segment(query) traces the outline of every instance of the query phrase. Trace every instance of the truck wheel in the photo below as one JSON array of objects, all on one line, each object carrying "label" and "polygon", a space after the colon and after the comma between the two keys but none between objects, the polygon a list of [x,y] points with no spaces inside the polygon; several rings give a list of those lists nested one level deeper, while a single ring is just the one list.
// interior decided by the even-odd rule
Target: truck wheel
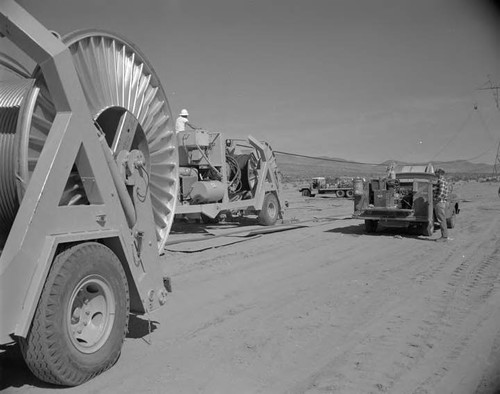
[{"label": "truck wheel", "polygon": [[278,218],[279,214],[279,203],[274,193],[266,193],[264,200],[263,205],[258,217],[259,223],[266,226],[270,226],[275,224]]},{"label": "truck wheel", "polygon": [[302,190],[302,196],[309,197],[311,196],[311,194],[310,190],[306,189]]},{"label": "truck wheel", "polygon": [[434,224],[432,220],[427,223],[428,224],[423,224],[422,227],[422,235],[427,236],[432,236],[434,232]]},{"label": "truck wheel", "polygon": [[454,228],[455,226],[456,217],[456,213],[457,212],[453,211],[452,216],[448,218],[447,219],[447,227],[450,229]]},{"label": "truck wheel", "polygon": [[378,221],[374,220],[365,220],[365,229],[367,233],[372,233],[376,232],[378,225]]},{"label": "truck wheel", "polygon": [[352,198],[354,194],[353,191],[354,190],[347,190],[346,193],[346,197],[348,198]]},{"label": "truck wheel", "polygon": [[129,292],[126,276],[120,261],[112,251],[103,245],[92,242],[75,245],[59,254],[55,259],[41,294],[32,324],[26,339],[20,338],[20,345],[23,356],[32,373],[43,381],[59,385],[74,386],[81,384],[110,368],[118,359],[127,330],[129,310]]},{"label": "truck wheel", "polygon": [[336,192],[336,196],[340,198],[345,196],[345,192],[342,190],[337,190]]}]

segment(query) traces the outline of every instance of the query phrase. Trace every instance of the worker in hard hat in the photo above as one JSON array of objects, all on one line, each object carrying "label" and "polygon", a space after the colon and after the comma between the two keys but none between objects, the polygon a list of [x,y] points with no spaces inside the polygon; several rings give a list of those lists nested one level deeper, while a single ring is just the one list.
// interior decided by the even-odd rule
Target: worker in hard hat
[{"label": "worker in hard hat", "polygon": [[180,113],[178,118],[177,118],[175,127],[176,133],[178,133],[182,131],[185,131],[186,126],[190,127],[191,129],[195,130],[198,128],[189,123],[188,118],[189,114],[187,110],[186,109],[182,109]]}]

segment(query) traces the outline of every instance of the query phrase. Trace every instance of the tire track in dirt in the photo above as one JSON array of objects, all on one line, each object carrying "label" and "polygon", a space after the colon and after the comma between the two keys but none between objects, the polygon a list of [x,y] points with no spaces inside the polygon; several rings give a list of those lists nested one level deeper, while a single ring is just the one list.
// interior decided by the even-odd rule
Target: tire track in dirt
[{"label": "tire track in dirt", "polygon": [[[391,332],[390,336],[382,334],[362,339],[359,344],[350,352],[364,357],[364,363],[357,361],[351,362],[352,354],[340,359],[345,365],[354,365],[357,371],[354,378],[347,378],[350,367],[338,366],[339,362],[334,360],[302,385],[291,392],[383,392],[392,391],[394,384],[409,371],[425,359],[426,354],[434,348],[446,336],[447,328],[452,324],[459,323],[473,311],[477,304],[482,302],[494,293],[494,282],[500,274],[500,268],[494,262],[499,249],[490,250],[495,237],[491,230],[497,226],[497,220],[492,220],[479,236],[469,241],[466,249],[472,257],[463,261],[460,245],[453,245],[435,265],[430,265],[413,278],[428,293],[422,300],[426,301],[415,309],[427,311],[426,303],[434,307],[429,315],[415,319],[410,313],[395,315],[387,319],[387,330]],[[466,347],[470,339],[470,333],[460,337],[451,349],[447,349],[449,364],[456,360]],[[388,354],[393,355],[392,367],[385,370],[377,370],[377,364],[383,361],[375,355]],[[430,291],[433,278],[441,282],[443,278],[448,278],[445,282],[445,288],[440,292]],[[486,233],[490,238],[478,246],[474,241],[478,238],[483,238]],[[435,381],[429,380],[428,384],[432,386]],[[446,365],[442,370],[445,375],[447,369]],[[382,330],[371,328],[375,333]],[[408,327],[416,327],[408,332]],[[337,379],[342,374],[343,379]]]},{"label": "tire track in dirt", "polygon": [[[444,299],[438,304],[440,308],[434,311],[437,319],[431,324],[435,327],[431,330],[435,333],[433,340],[441,344],[439,354],[433,356],[438,359],[434,371],[429,377],[419,384],[413,393],[424,393],[436,386],[449,372],[453,367],[454,363],[460,358],[476,331],[482,320],[475,312],[479,308],[491,297],[499,293],[497,283],[500,276],[500,267],[497,263],[500,256],[500,247],[498,243],[491,255],[485,256],[477,262],[468,261],[461,264],[454,272],[451,280],[442,294]],[[461,330],[462,334],[452,338],[446,338],[437,327],[449,327],[453,325],[461,325],[465,328]]]}]

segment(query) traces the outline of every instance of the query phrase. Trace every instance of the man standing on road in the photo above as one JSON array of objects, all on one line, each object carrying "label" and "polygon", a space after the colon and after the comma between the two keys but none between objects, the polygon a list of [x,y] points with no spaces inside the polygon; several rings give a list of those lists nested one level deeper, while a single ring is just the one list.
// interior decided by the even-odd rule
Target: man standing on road
[{"label": "man standing on road", "polygon": [[194,130],[197,129],[197,128],[190,124],[188,120],[189,113],[186,109],[182,109],[176,121],[175,129],[176,133],[178,133],[182,131],[185,131],[185,127],[187,126]]},{"label": "man standing on road", "polygon": [[448,242],[448,233],[446,217],[446,204],[448,197],[448,183],[444,177],[444,170],[440,168],[435,171],[435,173],[438,177],[437,187],[434,190],[434,210],[435,214],[440,226],[441,232],[441,237],[435,240],[437,242]]}]

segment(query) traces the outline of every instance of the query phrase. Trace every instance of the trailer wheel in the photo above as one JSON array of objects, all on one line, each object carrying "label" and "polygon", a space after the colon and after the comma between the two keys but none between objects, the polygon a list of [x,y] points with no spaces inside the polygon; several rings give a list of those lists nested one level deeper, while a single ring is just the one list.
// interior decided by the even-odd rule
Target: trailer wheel
[{"label": "trailer wheel", "polygon": [[23,356],[30,370],[42,381],[59,385],[74,386],[81,384],[110,368],[118,359],[127,330],[129,310],[129,292],[126,276],[120,261],[110,249],[98,243],[90,242],[76,245],[59,254],[55,259],[41,294],[32,324],[26,339],[20,338],[20,345]]},{"label": "trailer wheel", "polygon": [[263,204],[262,208],[258,216],[259,223],[266,226],[270,226],[275,224],[279,216],[279,203],[277,198],[274,193],[266,193]]},{"label": "trailer wheel", "polygon": [[354,194],[353,191],[354,190],[347,190],[346,193],[346,197],[348,198],[352,198]]},{"label": "trailer wheel", "polygon": [[433,219],[426,224],[423,224],[422,227],[422,235],[427,236],[432,236],[434,232],[434,224]]},{"label": "trailer wheel", "polygon": [[367,233],[372,233],[376,232],[378,225],[378,221],[376,220],[365,220],[365,229]]},{"label": "trailer wheel", "polygon": [[456,213],[454,210],[451,216],[452,217],[447,218],[447,226],[449,229],[453,229],[455,227],[456,217]]},{"label": "trailer wheel", "polygon": [[337,190],[336,192],[336,196],[340,198],[345,196],[345,192],[342,190]]},{"label": "trailer wheel", "polygon": [[309,197],[311,196],[311,193],[309,189],[305,189],[303,190],[302,191],[302,196]]}]

